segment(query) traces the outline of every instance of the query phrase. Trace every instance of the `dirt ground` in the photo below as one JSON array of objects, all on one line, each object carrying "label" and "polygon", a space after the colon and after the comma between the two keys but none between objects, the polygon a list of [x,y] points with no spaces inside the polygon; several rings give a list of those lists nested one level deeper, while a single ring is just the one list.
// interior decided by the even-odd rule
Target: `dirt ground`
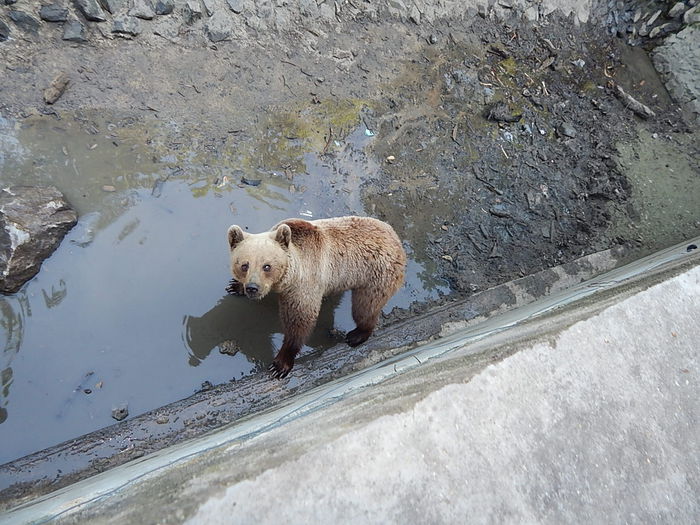
[{"label": "dirt ground", "polygon": [[[294,155],[266,144],[266,137],[282,135],[291,140],[304,135],[322,155],[335,155],[328,146],[363,123],[375,139],[365,152],[376,160],[376,172],[367,174],[361,190],[368,212],[391,222],[402,237],[410,240],[419,260],[428,262],[435,279],[447,281],[454,293],[467,294],[631,239],[610,236],[611,207],[632,214],[629,183],[618,167],[616,145],[632,139],[642,121],[614,95],[618,83],[662,117],[643,123],[652,133],[665,134],[689,131],[659,83],[642,68],[629,64],[629,51],[601,27],[583,26],[552,16],[536,24],[515,16],[504,23],[482,16],[417,25],[412,20],[345,20],[342,31],[325,33],[301,27],[287,31],[257,31],[247,26],[239,39],[212,44],[186,32],[174,39],[159,33],[136,39],[100,38],[83,45],[63,43],[56,34],[12,45],[5,41],[5,70],[0,96],[0,108],[5,116],[21,118],[39,113],[60,118],[81,118],[82,110],[99,110],[120,117],[122,125],[154,118],[165,124],[162,135],[147,139],[162,151],[177,151],[183,145],[224,157],[247,147],[256,169],[282,173],[296,168]],[[61,70],[72,80],[65,94],[54,106],[43,103],[42,91]]]}]

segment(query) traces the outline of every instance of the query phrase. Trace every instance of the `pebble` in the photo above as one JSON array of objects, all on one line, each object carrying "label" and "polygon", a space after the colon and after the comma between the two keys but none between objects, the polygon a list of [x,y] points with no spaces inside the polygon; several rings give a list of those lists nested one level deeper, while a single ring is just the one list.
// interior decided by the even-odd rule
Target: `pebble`
[{"label": "pebble", "polygon": [[50,86],[45,89],[43,93],[44,101],[48,104],[54,104],[62,95],[65,91],[70,81],[69,76],[65,73],[60,73],[52,81]]}]

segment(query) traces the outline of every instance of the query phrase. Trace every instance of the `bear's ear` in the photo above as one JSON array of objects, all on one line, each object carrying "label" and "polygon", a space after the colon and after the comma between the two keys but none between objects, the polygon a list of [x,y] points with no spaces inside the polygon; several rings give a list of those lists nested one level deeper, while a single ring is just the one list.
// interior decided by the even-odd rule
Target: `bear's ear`
[{"label": "bear's ear", "polygon": [[231,225],[228,230],[228,240],[230,248],[232,249],[239,243],[243,240],[246,234],[240,227],[236,225]]},{"label": "bear's ear", "polygon": [[274,233],[274,237],[276,241],[281,244],[284,248],[288,247],[291,241],[291,231],[290,227],[286,224],[280,224]]}]

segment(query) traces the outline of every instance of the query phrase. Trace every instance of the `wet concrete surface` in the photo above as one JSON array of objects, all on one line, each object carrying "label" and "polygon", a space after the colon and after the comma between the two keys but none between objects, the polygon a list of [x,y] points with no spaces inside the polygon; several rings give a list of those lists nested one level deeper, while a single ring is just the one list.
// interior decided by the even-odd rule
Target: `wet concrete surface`
[{"label": "wet concrete surface", "polygon": [[[329,301],[301,365],[289,384],[265,383],[259,370],[268,363],[281,339],[274,301],[253,304],[223,295],[228,276],[224,231],[233,222],[259,232],[286,216],[319,217],[359,212],[388,220],[404,239],[411,258],[408,285],[387,308],[384,328],[415,322],[418,332],[432,337],[429,312],[506,282],[624,244],[632,247],[629,257],[690,237],[698,230],[698,137],[665,93],[643,51],[631,51],[599,28],[554,18],[546,30],[521,20],[474,19],[444,20],[416,29],[408,22],[369,20],[348,22],[344,32],[299,37],[300,46],[260,36],[247,47],[229,41],[208,49],[188,40],[177,46],[155,36],[152,42],[112,42],[81,49],[51,44],[27,47],[28,62],[12,47],[0,101],[0,164],[3,182],[54,183],[81,214],[80,224],[34,280],[17,295],[0,299],[5,341],[0,396],[2,451],[1,463],[111,424],[111,408],[127,402],[131,418],[186,397],[210,384],[220,388],[191,398],[194,407],[178,416],[155,412],[129,426],[130,419],[95,436],[2,467],[36,481],[35,472],[54,483],[57,472],[97,472],[168,443],[223,424],[304,388],[399,350],[407,341],[400,331],[355,352],[335,348],[337,332],[352,328],[346,297]],[[64,97],[53,107],[37,104],[38,86],[53,74],[46,55],[78,72]],[[650,106],[660,117],[644,123],[613,96],[616,82]],[[197,404],[201,398],[232,405],[227,413]],[[555,279],[546,272],[530,291],[534,297]],[[511,305],[512,294],[501,287],[496,307]],[[82,456],[72,453],[101,440],[108,444]],[[30,421],[39,431],[26,433]],[[224,402],[224,392],[238,392]]]}]

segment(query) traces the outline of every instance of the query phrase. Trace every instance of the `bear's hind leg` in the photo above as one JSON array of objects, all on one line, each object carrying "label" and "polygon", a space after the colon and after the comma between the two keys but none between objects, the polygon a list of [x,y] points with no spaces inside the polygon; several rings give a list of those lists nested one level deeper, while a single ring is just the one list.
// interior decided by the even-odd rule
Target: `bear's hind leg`
[{"label": "bear's hind leg", "polygon": [[361,288],[352,290],[352,317],[356,324],[356,328],[346,334],[346,342],[349,346],[354,347],[359,345],[366,341],[372,334],[376,326],[380,314],[383,307],[388,301],[391,295],[376,288]]}]

